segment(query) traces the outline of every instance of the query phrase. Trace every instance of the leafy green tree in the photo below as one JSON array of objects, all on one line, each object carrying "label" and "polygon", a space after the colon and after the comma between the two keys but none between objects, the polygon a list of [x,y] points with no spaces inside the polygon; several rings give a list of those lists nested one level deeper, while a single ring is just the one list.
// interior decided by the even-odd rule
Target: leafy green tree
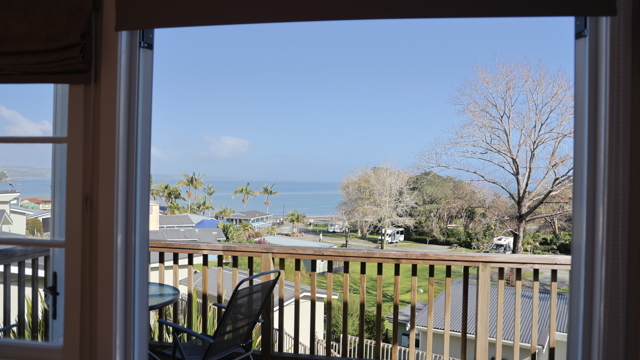
[{"label": "leafy green tree", "polygon": [[305,223],[306,219],[306,214],[303,212],[299,212],[296,210],[294,210],[286,214],[287,218],[286,221],[292,223],[292,232],[294,233],[298,233],[299,227],[298,229],[299,224],[301,224]]},{"label": "leafy green tree", "polygon": [[222,231],[226,238],[226,242],[230,242],[233,243],[237,242],[242,235],[242,234],[238,229],[236,225],[232,223],[222,222],[218,222],[218,226]]},{"label": "leafy green tree", "polygon": [[10,179],[8,175],[5,171],[0,171],[0,181],[10,180]]},{"label": "leafy green tree", "polygon": [[231,198],[235,198],[237,195],[241,195],[241,199],[243,204],[243,210],[246,210],[246,204],[251,197],[251,199],[255,198],[255,192],[253,189],[249,188],[251,182],[247,182],[246,185],[238,187],[234,192],[234,193]]},{"label": "leafy green tree", "polygon": [[263,186],[259,186],[260,192],[259,190],[258,194],[267,196],[266,197],[265,203],[266,207],[266,211],[268,214],[269,210],[269,207],[271,204],[270,200],[269,202],[269,197],[278,195],[280,194],[272,189],[275,185],[275,183],[271,185],[266,184]]},{"label": "leafy green tree", "polygon": [[26,224],[26,235],[34,236],[43,232],[43,226],[42,221],[36,218],[30,218],[32,219],[27,219]]}]

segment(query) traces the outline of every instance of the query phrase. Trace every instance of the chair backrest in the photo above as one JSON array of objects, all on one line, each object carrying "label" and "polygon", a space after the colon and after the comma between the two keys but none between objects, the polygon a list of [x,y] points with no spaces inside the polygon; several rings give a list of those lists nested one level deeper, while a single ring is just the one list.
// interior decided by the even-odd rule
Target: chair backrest
[{"label": "chair backrest", "polygon": [[[250,346],[252,338],[253,331],[278,281],[280,274],[280,270],[273,270],[254,275],[240,281],[233,292],[220,321],[213,335],[213,342],[209,348],[204,358],[208,359],[213,356],[220,357],[243,347]],[[262,282],[262,276],[272,274],[276,275],[273,279]]]}]

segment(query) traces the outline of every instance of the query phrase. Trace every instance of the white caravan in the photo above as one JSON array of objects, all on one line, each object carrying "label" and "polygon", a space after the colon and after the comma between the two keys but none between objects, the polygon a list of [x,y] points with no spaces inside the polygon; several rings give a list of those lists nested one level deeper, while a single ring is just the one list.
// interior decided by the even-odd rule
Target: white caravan
[{"label": "white caravan", "polygon": [[[400,241],[404,241],[404,228],[388,228],[386,232],[386,234],[385,239],[387,243],[399,243]],[[382,239],[382,235],[377,239]]]},{"label": "white caravan", "polygon": [[346,228],[343,221],[330,221],[328,225],[328,232],[337,232],[335,233],[343,232],[347,229]]},{"label": "white caravan", "polygon": [[513,237],[500,236],[493,239],[493,244],[490,250],[493,252],[503,253],[508,254],[512,253],[513,245]]}]

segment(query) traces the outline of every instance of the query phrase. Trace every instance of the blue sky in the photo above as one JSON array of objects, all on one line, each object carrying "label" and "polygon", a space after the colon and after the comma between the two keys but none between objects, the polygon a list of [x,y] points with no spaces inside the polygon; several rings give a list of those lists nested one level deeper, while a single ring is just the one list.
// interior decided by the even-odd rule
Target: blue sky
[{"label": "blue sky", "polygon": [[[339,181],[355,168],[390,160],[409,167],[414,161],[414,154],[444,129],[460,120],[447,99],[464,78],[470,76],[474,64],[490,64],[495,57],[541,61],[552,70],[562,68],[572,75],[574,50],[573,18],[528,19],[464,19],[356,21],[246,25],[156,30],[154,67],[152,171],[156,176],[175,175],[193,171],[206,174],[206,180],[224,179],[246,181]],[[11,135],[16,128],[28,129],[29,134],[45,133],[52,114],[51,85],[24,86],[0,85],[0,133]],[[7,164],[9,157],[0,155],[0,165]]]}]

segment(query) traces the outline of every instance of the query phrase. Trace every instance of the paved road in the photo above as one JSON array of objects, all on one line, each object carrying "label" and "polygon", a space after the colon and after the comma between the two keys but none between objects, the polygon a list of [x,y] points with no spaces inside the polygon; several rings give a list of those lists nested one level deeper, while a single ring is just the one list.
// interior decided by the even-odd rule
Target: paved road
[{"label": "paved road", "polygon": [[[389,244],[387,248],[396,251],[425,252],[448,252],[452,251],[451,247],[439,245],[431,245],[421,244],[409,247],[404,247],[393,244]],[[350,248],[355,249],[373,249],[378,248],[377,242],[351,238],[350,241]],[[314,242],[320,241],[320,231],[318,230],[300,227],[304,236],[300,237],[296,237],[296,239]],[[551,270],[540,270],[539,280],[540,282],[540,289],[546,291],[550,291],[550,286]],[[569,271],[565,270],[558,270],[558,289],[563,289],[569,287]],[[323,242],[333,243],[340,246],[344,243],[344,238],[337,238],[326,236],[326,232],[323,232]],[[278,234],[283,234],[291,231],[291,224],[286,224],[278,227]],[[532,279],[526,279],[522,282],[524,287],[532,287]],[[497,280],[497,271],[494,271],[496,280]],[[533,271],[531,270],[524,270],[525,273]]]}]

